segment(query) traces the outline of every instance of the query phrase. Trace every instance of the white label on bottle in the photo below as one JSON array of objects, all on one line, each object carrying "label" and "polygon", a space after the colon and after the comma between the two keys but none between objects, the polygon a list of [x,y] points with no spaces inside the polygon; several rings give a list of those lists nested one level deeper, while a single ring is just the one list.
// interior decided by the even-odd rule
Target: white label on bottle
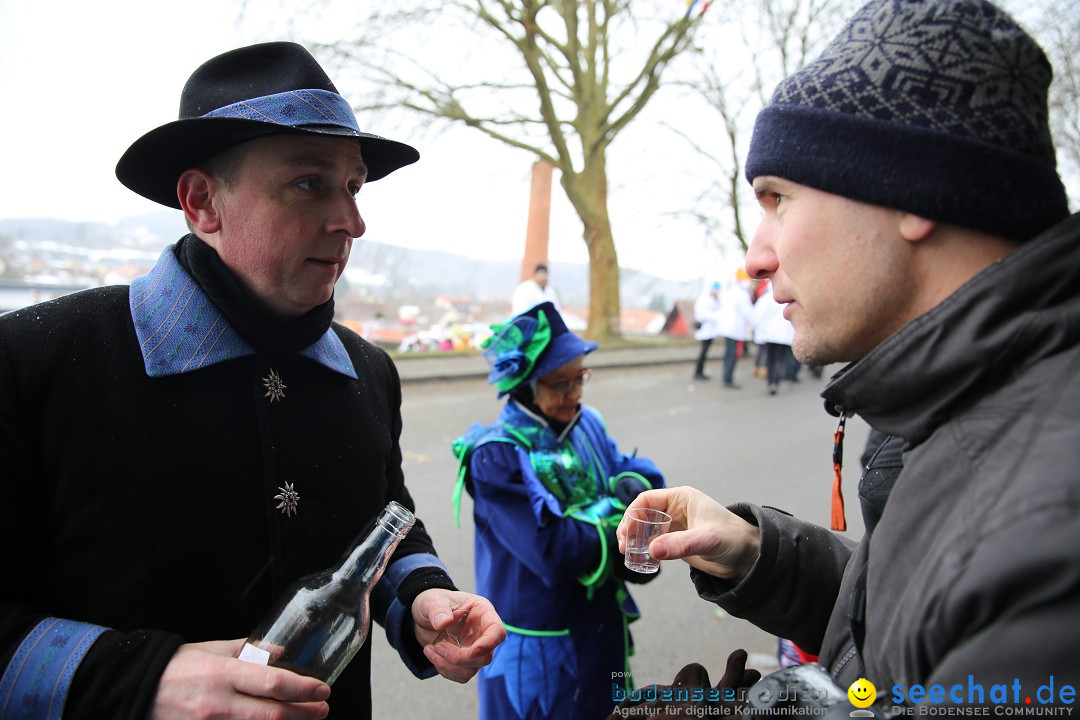
[{"label": "white label on bottle", "polygon": [[244,647],[238,657],[239,660],[255,664],[268,665],[270,657],[270,653],[249,643],[245,643]]}]

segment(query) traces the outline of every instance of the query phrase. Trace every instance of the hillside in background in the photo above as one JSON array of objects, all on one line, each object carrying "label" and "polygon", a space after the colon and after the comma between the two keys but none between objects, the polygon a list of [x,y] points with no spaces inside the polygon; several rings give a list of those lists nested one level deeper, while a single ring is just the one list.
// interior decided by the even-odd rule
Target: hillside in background
[{"label": "hillside in background", "polygon": [[[11,283],[24,282],[86,287],[127,282],[148,270],[164,248],[186,232],[180,214],[167,211],[126,219],[116,224],[72,222],[48,219],[0,220],[0,280]],[[426,305],[439,296],[453,296],[486,305],[507,303],[518,281],[520,262],[483,260],[447,252],[408,249],[365,238],[356,244],[341,288],[373,303]],[[624,268],[621,274],[620,289],[624,309],[667,311],[676,300],[696,297],[700,283],[671,280]],[[550,264],[552,282],[565,306],[586,307],[588,299],[588,266],[583,264],[554,262]]]}]

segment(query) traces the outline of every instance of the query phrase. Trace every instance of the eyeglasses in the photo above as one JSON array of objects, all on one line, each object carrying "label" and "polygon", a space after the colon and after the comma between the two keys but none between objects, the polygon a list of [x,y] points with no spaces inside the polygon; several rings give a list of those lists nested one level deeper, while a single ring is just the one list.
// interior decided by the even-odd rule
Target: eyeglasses
[{"label": "eyeglasses", "polygon": [[584,386],[589,380],[591,376],[591,369],[585,368],[581,372],[575,379],[554,383],[549,383],[538,379],[538,383],[545,386],[553,392],[561,395],[565,395],[570,393],[579,386]]}]

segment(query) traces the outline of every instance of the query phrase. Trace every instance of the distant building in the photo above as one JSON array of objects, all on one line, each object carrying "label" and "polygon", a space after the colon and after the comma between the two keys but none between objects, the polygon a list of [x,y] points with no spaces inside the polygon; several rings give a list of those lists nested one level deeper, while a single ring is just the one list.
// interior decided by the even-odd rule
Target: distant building
[{"label": "distant building", "polygon": [[668,313],[660,333],[674,337],[692,337],[694,330],[694,300],[681,300],[676,302]]},{"label": "distant building", "polygon": [[655,335],[661,332],[666,320],[665,313],[648,310],[636,310],[622,309],[620,316],[621,330],[625,333],[643,335]]}]

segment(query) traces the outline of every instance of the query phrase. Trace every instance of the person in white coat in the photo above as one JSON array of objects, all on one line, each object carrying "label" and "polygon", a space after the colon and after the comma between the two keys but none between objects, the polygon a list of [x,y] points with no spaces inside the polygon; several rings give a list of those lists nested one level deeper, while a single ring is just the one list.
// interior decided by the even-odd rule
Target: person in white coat
[{"label": "person in white coat", "polygon": [[719,335],[719,320],[721,309],[719,296],[720,286],[719,282],[713,282],[700,296],[695,302],[694,309],[694,318],[696,327],[694,337],[701,342],[701,349],[696,363],[694,375],[694,380],[707,380],[711,379],[704,372],[704,367],[708,351],[714,339]]},{"label": "person in white coat", "polygon": [[512,307],[511,312],[512,316],[520,315],[535,306],[545,302],[552,302],[557,312],[562,312],[557,293],[549,283],[549,272],[546,264],[541,263],[536,265],[532,277],[521,282],[515,289],[511,303]]},{"label": "person in white coat", "polygon": [[768,392],[772,395],[776,395],[781,378],[785,377],[793,359],[791,347],[794,336],[794,327],[783,315],[784,306],[774,301],[772,284],[769,283],[764,293],[754,305],[754,335],[756,343],[765,343]]},{"label": "person in white coat", "polygon": [[741,389],[734,382],[734,373],[738,356],[738,343],[749,340],[754,321],[750,279],[741,268],[733,281],[725,285],[719,298],[720,308],[717,324],[717,336],[725,338],[725,347],[723,365],[723,384],[726,389]]}]

